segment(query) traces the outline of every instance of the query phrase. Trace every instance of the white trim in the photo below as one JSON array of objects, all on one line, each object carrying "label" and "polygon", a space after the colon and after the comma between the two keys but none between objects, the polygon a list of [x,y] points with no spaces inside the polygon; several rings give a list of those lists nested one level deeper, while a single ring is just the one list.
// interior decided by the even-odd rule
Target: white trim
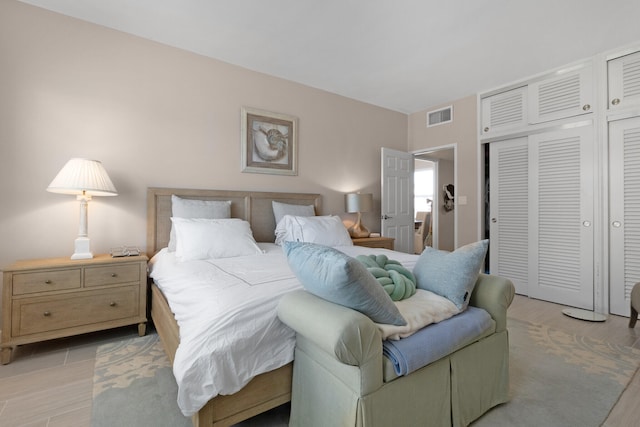
[{"label": "white trim", "polygon": [[[608,113],[608,63],[604,54],[594,56],[594,98],[596,105],[593,128],[594,146],[594,198],[595,202],[594,211],[594,268],[593,273],[594,313],[610,313],[610,303],[609,256],[610,252],[609,231],[609,175],[608,122],[606,118]],[[596,201],[606,201],[600,203]]]}]

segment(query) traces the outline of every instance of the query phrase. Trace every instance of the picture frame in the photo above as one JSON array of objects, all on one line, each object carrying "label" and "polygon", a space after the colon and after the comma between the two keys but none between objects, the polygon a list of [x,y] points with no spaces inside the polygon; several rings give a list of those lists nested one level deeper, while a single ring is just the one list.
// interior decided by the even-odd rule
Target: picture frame
[{"label": "picture frame", "polygon": [[298,119],[294,116],[246,107],[241,108],[241,172],[286,175],[297,175],[297,135]]}]

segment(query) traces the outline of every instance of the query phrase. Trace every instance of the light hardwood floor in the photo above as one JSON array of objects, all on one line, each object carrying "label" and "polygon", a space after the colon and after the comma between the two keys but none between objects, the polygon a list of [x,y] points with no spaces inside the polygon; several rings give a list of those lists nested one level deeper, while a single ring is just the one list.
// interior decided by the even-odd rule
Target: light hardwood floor
[{"label": "light hardwood floor", "polygon": [[[118,329],[18,347],[13,360],[9,365],[0,366],[0,426],[59,427],[77,427],[90,426],[93,372],[96,348],[104,343],[137,336],[137,329],[133,326]],[[579,335],[591,337],[640,349],[640,323],[633,329],[628,329],[628,318],[610,316],[604,323],[591,323],[570,318],[561,314],[562,306],[517,295],[509,310],[509,317],[536,323],[541,323]],[[634,426],[639,425],[640,407],[637,403],[640,395],[640,375],[636,374],[607,419],[604,426],[609,427]]]}]

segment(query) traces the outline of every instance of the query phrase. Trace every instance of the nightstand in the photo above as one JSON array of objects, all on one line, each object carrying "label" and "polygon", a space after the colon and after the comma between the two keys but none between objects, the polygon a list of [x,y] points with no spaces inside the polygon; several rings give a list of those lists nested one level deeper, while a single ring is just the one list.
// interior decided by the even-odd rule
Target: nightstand
[{"label": "nightstand", "polygon": [[383,248],[393,250],[394,248],[394,238],[384,237],[369,237],[365,238],[351,238],[354,245],[367,247],[374,248]]},{"label": "nightstand", "polygon": [[10,362],[13,348],[19,345],[134,324],[138,324],[138,334],[142,336],[146,334],[147,270],[148,259],[145,255],[113,258],[109,255],[99,255],[91,259],[73,260],[66,258],[43,259],[19,261],[6,268],[3,273],[3,282],[1,355],[0,362],[5,365]]}]

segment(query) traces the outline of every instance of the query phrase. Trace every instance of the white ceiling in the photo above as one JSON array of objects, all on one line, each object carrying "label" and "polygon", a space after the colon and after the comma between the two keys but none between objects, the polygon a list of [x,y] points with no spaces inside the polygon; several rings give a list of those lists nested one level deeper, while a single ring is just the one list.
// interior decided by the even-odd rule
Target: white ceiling
[{"label": "white ceiling", "polygon": [[411,113],[477,93],[616,48],[640,41],[640,0],[279,0],[20,0],[27,3],[272,75],[404,113]]}]

